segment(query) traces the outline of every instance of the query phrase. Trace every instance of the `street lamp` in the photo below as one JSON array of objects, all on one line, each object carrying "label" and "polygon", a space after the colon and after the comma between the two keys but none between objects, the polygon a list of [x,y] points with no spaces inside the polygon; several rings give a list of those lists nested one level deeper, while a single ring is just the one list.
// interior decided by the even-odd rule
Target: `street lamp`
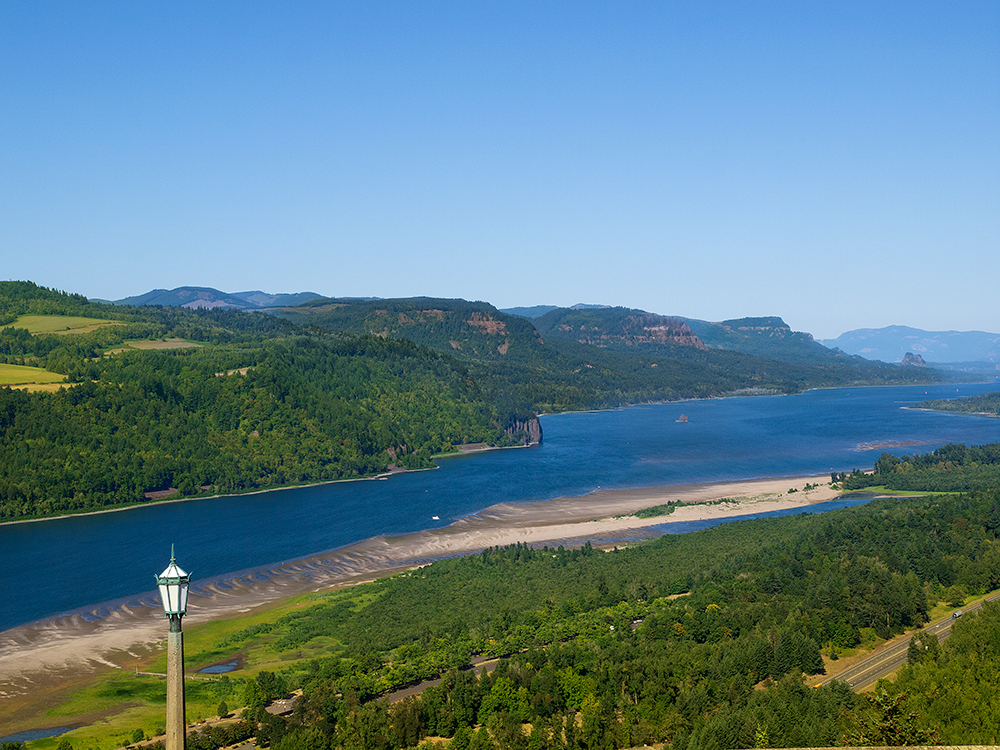
[{"label": "street lamp", "polygon": [[186,726],[184,694],[183,639],[181,627],[181,619],[186,613],[190,576],[177,565],[172,544],[170,563],[163,573],[156,577],[165,616],[170,621],[168,637],[167,658],[166,750],[185,750],[186,738]]}]

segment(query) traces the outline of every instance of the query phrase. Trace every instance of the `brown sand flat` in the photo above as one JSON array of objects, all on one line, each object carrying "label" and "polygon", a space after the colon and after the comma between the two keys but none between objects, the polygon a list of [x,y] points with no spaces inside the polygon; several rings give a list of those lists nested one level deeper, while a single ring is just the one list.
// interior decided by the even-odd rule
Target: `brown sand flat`
[{"label": "brown sand flat", "polygon": [[[580,497],[568,497],[528,504],[498,504],[444,528],[391,537],[379,536],[339,549],[278,565],[259,574],[201,585],[191,595],[187,620],[191,624],[232,617],[289,596],[362,582],[444,557],[452,557],[519,542],[534,545],[582,544],[586,541],[607,545],[641,538],[644,528],[670,522],[729,517],[804,506],[833,499],[839,494],[827,485],[828,477],[802,477],[620,490],[599,490]],[[54,690],[72,674],[95,673],[111,669],[132,669],[142,655],[158,648],[167,631],[159,608],[121,606],[99,621],[86,621],[80,614],[52,619],[0,632],[0,700],[13,700],[47,685]],[[672,501],[684,503],[669,516],[641,519],[627,514]],[[806,482],[820,484],[818,488],[804,492]],[[730,497],[732,502],[698,505]],[[793,486],[799,492],[787,494]]]}]

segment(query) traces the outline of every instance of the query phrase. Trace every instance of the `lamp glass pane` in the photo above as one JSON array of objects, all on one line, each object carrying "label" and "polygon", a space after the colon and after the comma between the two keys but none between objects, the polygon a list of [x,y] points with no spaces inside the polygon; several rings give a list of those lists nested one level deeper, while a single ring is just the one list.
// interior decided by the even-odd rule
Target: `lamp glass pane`
[{"label": "lamp glass pane", "polygon": [[162,583],[158,585],[158,586],[163,607],[165,613],[169,613],[169,601],[168,586]]}]

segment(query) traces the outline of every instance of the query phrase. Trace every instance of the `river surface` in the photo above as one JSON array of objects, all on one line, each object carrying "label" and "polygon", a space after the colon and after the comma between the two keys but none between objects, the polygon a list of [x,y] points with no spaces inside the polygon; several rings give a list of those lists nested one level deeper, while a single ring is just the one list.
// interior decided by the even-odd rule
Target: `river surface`
[{"label": "river surface", "polygon": [[[500,502],[532,502],[564,496],[578,496],[596,490],[819,474],[870,467],[884,450],[898,455],[927,452],[947,443],[981,444],[1000,441],[1000,419],[902,409],[925,399],[974,395],[998,389],[996,381],[986,384],[816,390],[794,396],[735,398],[639,406],[611,411],[543,416],[544,443],[529,449],[501,450],[444,459],[436,470],[400,474],[381,480],[356,481],[157,505],[127,511],[0,526],[0,630],[112,600],[135,596],[154,589],[154,576],[165,568],[174,543],[179,563],[198,580],[259,568],[340,547],[381,534],[398,534],[443,526]],[[683,413],[689,422],[676,422]]]}]

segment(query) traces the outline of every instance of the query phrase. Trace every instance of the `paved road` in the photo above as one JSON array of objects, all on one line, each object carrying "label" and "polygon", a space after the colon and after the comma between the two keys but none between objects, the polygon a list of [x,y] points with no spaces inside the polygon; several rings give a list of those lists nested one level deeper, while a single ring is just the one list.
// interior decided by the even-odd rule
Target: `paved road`
[{"label": "paved road", "polygon": [[[874,684],[877,680],[888,676],[896,671],[907,662],[907,653],[910,637],[901,642],[888,645],[876,651],[869,657],[831,678],[849,684],[856,692]],[[934,633],[941,643],[950,636],[955,619],[949,616],[925,627],[922,632]],[[963,613],[973,612],[981,607],[981,602],[962,609]],[[989,595],[984,601],[990,601],[1000,598],[1000,593]]]}]

